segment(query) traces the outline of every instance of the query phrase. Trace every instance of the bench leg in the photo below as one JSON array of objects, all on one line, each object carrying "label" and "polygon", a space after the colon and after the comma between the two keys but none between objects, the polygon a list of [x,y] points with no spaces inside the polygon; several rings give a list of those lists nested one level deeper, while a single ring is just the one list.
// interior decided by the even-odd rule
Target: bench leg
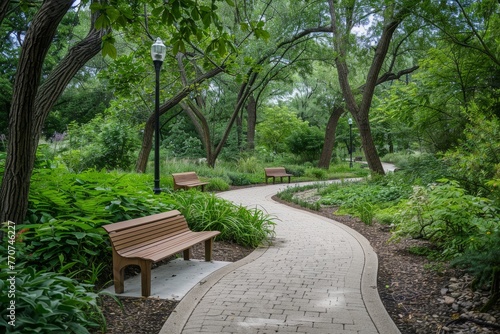
[{"label": "bench leg", "polygon": [[115,252],[113,248],[113,277],[115,292],[116,294],[120,294],[124,292],[124,270],[126,265],[124,266],[121,261],[118,255]]},{"label": "bench leg", "polygon": [[120,270],[113,268],[113,276],[115,293],[118,294],[120,294],[124,292],[124,268],[123,268]]},{"label": "bench leg", "polygon": [[189,259],[190,261],[190,248],[185,250],[184,249],[183,254],[184,260],[188,261]]},{"label": "bench leg", "polygon": [[205,261],[212,261],[212,257],[213,239],[215,238],[211,238],[205,241]]},{"label": "bench leg", "polygon": [[151,270],[152,262],[150,261],[143,261],[140,263],[141,275],[141,293],[143,297],[149,297],[151,294]]}]

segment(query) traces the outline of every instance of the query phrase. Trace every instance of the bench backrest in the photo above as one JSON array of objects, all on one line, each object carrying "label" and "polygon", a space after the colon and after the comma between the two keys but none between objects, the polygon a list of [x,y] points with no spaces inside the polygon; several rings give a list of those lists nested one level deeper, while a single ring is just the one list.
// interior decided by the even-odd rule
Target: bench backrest
[{"label": "bench backrest", "polygon": [[268,175],[278,174],[282,174],[286,173],[286,171],[284,167],[273,167],[269,168],[264,168],[265,170],[265,174]]},{"label": "bench backrest", "polygon": [[114,248],[118,253],[132,251],[145,245],[149,245],[166,238],[184,233],[190,231],[187,222],[178,210],[173,210],[167,212],[116,223],[102,226],[108,233]]},{"label": "bench backrest", "polygon": [[174,173],[172,174],[174,181],[174,183],[180,182],[193,181],[199,181],[199,179],[196,173],[194,172],[184,172],[182,173]]}]

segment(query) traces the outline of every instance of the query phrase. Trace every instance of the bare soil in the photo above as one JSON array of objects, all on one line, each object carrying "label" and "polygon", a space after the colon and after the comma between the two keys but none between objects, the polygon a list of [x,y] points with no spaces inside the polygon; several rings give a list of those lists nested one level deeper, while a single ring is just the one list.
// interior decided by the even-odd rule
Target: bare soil
[{"label": "bare soil", "polygon": [[[425,257],[416,255],[409,252],[410,247],[425,245],[425,241],[407,240],[398,243],[388,242],[390,232],[388,227],[376,223],[369,226],[350,216],[336,216],[331,208],[325,208],[313,212],[335,220],[352,228],[367,238],[377,254],[379,259],[378,288],[382,302],[402,334],[412,334],[481,333],[500,334],[500,329],[490,322],[480,321],[466,321],[461,318],[460,311],[451,308],[451,303],[446,303],[443,296],[451,281],[463,277],[463,273],[444,264],[432,262]],[[178,303],[168,300],[137,298],[119,298],[123,309],[110,297],[103,297],[102,306],[107,325],[105,333],[116,334],[136,334],[143,333],[154,334],[158,333],[166,320]],[[236,261],[248,255],[253,250],[230,243],[222,242],[214,242],[214,260],[227,261]],[[204,251],[202,246],[193,249],[193,258],[203,259]],[[493,314],[498,315],[498,304]]]}]

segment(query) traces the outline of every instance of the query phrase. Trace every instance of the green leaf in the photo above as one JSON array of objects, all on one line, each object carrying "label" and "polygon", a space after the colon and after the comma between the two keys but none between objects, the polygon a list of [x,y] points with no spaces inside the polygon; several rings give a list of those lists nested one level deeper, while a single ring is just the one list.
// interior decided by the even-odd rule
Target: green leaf
[{"label": "green leaf", "polygon": [[151,13],[152,13],[153,16],[159,16],[164,12],[165,8],[166,7],[161,6],[159,7],[157,7],[153,9]]},{"label": "green leaf", "polygon": [[110,24],[110,22],[107,16],[103,15],[100,15],[95,22],[95,28],[99,30],[99,29],[103,29],[108,27]]},{"label": "green leaf", "polygon": [[180,5],[178,1],[174,1],[172,4],[171,11],[172,15],[177,19],[179,19],[181,18],[181,14]]},{"label": "green leaf", "polygon": [[110,7],[106,9],[106,14],[109,18],[111,22],[116,21],[121,14],[120,13],[116,8]]},{"label": "green leaf", "polygon": [[93,2],[89,7],[93,13],[94,12],[100,10],[103,8],[103,5],[99,4],[101,3]]},{"label": "green leaf", "polygon": [[248,32],[250,27],[249,27],[248,23],[244,22],[241,22],[240,25],[240,29],[244,32]]},{"label": "green leaf", "polygon": [[107,41],[103,41],[102,53],[103,57],[108,56],[113,59],[115,59],[117,55],[117,51],[114,45],[111,43]]}]

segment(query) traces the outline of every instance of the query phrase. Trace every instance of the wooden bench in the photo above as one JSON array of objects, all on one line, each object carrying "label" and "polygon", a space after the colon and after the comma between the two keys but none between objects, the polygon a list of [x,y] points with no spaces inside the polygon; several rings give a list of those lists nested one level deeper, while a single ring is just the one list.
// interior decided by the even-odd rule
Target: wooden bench
[{"label": "wooden bench", "polygon": [[265,180],[267,185],[268,183],[268,179],[271,178],[273,179],[273,184],[275,183],[275,179],[276,177],[280,177],[280,181],[283,182],[283,177],[288,177],[288,183],[290,183],[290,178],[294,175],[286,173],[286,171],[284,167],[272,167],[270,168],[264,168],[265,170]]},{"label": "wooden bench", "polygon": [[174,186],[174,190],[181,189],[189,189],[191,188],[200,186],[202,191],[204,191],[204,186],[209,183],[207,182],[201,182],[195,172],[186,172],[182,173],[176,173],[172,174],[173,178]]},{"label": "wooden bench", "polygon": [[152,264],[182,251],[185,260],[190,260],[190,247],[205,240],[205,261],[211,261],[213,238],[221,233],[217,231],[194,232],[190,230],[184,217],[179,211],[175,210],[162,213],[103,226],[108,233],[111,240],[113,261],[113,276],[116,294],[123,293],[124,289],[124,269],[130,265],[139,265],[141,273],[141,288],[142,296],[147,297],[151,294],[151,270]]}]

